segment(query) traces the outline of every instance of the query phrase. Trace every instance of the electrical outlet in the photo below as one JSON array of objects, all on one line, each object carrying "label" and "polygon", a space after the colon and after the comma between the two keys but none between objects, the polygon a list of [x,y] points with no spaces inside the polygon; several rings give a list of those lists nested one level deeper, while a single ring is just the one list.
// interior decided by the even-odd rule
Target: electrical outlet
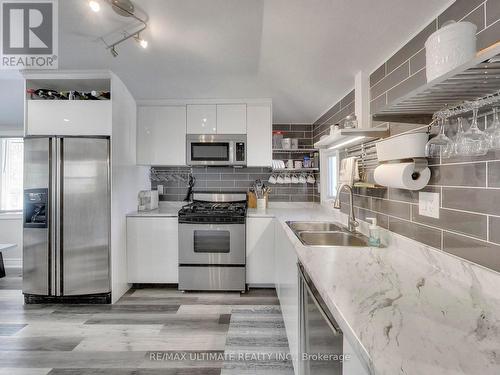
[{"label": "electrical outlet", "polygon": [[426,216],[438,219],[440,212],[440,193],[420,192],[419,195],[419,215]]}]

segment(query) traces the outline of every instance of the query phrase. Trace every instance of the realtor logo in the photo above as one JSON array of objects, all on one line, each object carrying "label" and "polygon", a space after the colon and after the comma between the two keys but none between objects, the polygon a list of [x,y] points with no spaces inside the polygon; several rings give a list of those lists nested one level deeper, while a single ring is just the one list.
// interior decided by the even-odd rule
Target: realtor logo
[{"label": "realtor logo", "polygon": [[34,0],[30,1],[0,0],[1,41],[0,60],[0,68],[5,69],[58,69],[58,35],[57,0]]}]

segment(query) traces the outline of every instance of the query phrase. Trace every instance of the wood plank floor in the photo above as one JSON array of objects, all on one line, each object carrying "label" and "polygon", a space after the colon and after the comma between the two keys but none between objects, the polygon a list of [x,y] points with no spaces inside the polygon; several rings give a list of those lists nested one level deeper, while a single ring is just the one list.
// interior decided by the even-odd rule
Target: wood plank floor
[{"label": "wood plank floor", "polygon": [[[195,375],[276,374],[293,375],[292,363],[283,357],[288,354],[288,344],[278,300],[275,291],[271,289],[253,289],[246,293],[184,293],[168,288],[132,289],[114,305],[23,305],[21,270],[8,269],[7,277],[0,280],[0,375],[157,375]],[[243,357],[244,353],[266,353],[264,357]]]}]

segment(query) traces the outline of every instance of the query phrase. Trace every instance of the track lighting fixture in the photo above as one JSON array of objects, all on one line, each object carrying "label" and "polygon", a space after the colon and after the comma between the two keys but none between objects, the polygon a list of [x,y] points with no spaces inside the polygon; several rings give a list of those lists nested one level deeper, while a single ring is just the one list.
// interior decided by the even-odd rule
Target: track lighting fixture
[{"label": "track lighting fixture", "polygon": [[[100,0],[110,4],[115,13],[124,17],[131,17],[140,22],[143,26],[138,30],[134,30],[134,32],[130,33],[126,31],[123,32],[123,38],[109,45],[101,36],[101,39],[113,57],[117,57],[118,53],[116,50],[116,46],[125,41],[133,37],[140,46],[145,50],[148,46],[148,41],[141,38],[139,34],[147,28],[147,24],[145,20],[135,15],[135,8],[133,3],[129,0]],[[97,0],[90,0],[88,3],[93,12],[98,12],[100,9],[100,2]]]}]

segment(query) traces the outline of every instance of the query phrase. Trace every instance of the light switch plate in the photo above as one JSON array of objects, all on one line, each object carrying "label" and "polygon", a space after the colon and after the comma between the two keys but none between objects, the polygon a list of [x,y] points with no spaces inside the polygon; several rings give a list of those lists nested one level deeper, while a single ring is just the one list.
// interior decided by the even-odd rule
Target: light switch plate
[{"label": "light switch plate", "polygon": [[419,215],[426,216],[438,219],[440,212],[440,193],[420,192],[419,195]]}]

